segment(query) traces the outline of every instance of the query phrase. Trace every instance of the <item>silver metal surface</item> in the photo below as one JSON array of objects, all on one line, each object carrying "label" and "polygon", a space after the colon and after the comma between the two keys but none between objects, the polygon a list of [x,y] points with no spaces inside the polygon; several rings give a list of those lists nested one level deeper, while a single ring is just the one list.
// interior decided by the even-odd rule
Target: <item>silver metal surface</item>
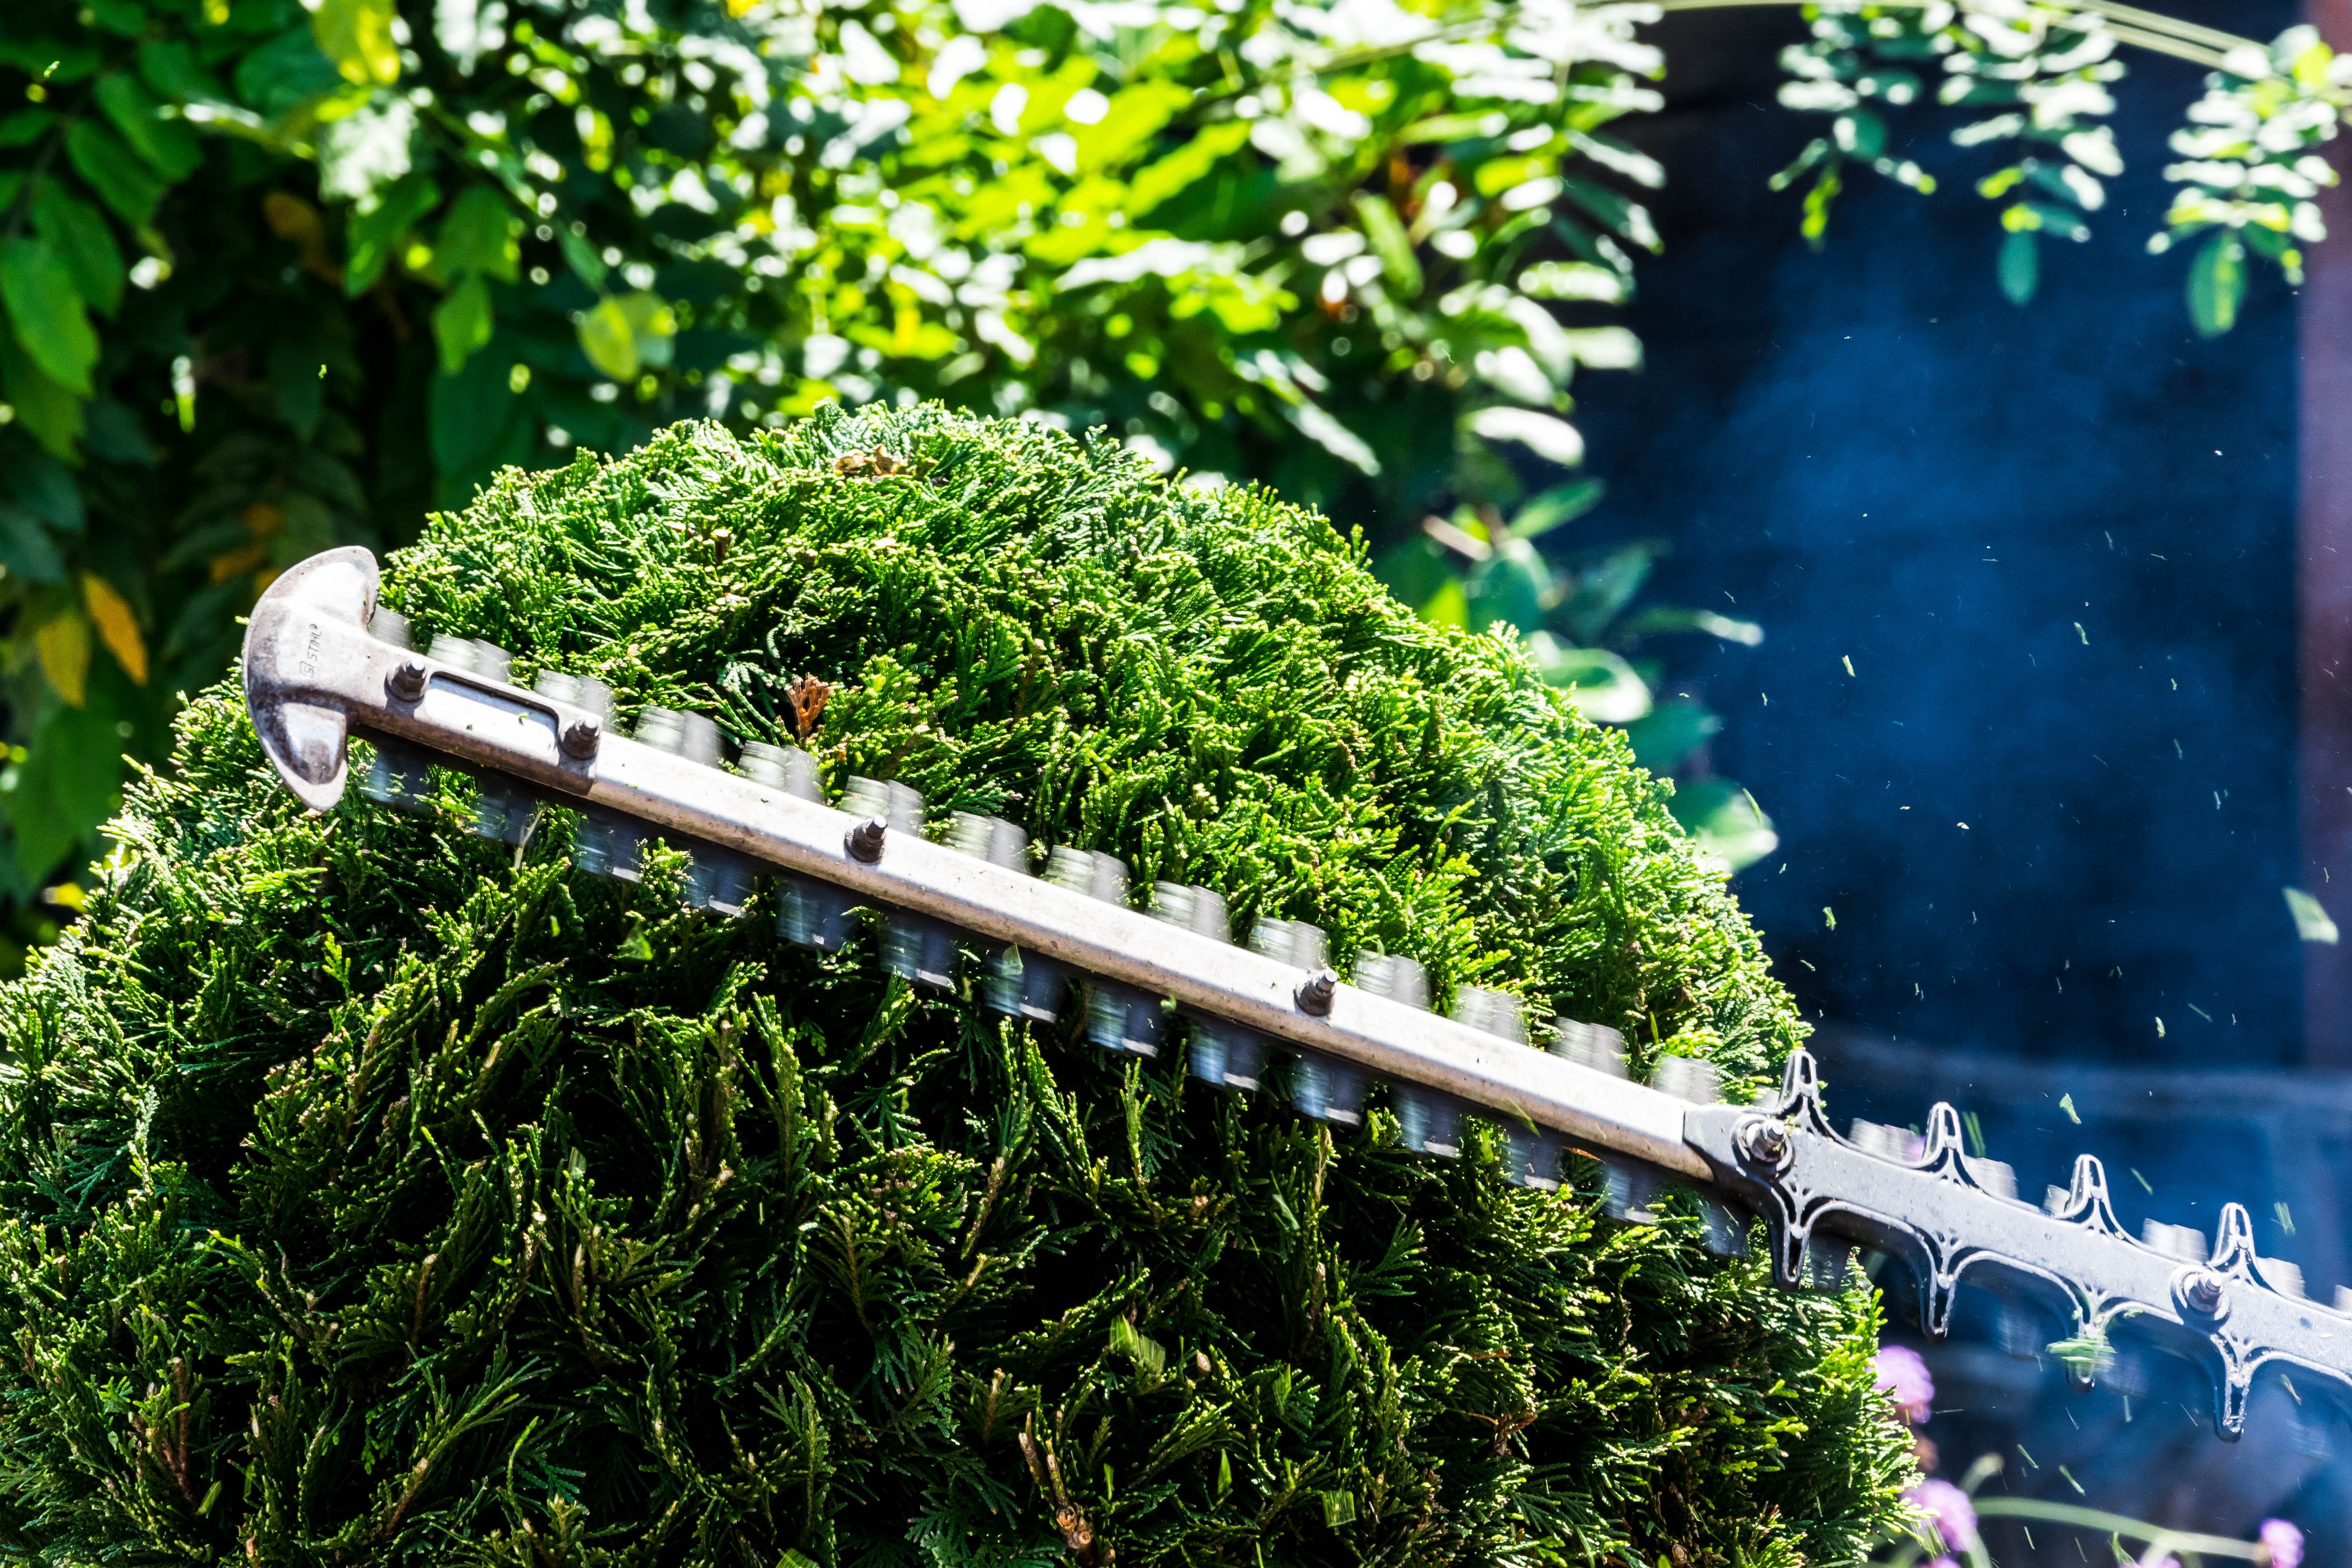
[{"label": "silver metal surface", "polygon": [[[1113,856],[1057,845],[1042,877],[1025,874],[1021,829],[991,818],[958,817],[943,845],[928,838],[920,797],[888,781],[852,780],[841,811],[825,803],[806,754],[755,742],[727,772],[716,729],[701,717],[646,710],[632,740],[614,729],[609,693],[594,681],[543,670],[530,691],[509,685],[504,650],[445,636],[419,656],[400,616],[376,611],[376,563],[355,547],[316,555],[278,577],[251,613],[244,656],[247,699],[262,748],[296,796],[320,812],[341,799],[352,733],[377,743],[369,798],[406,810],[432,810],[426,760],[472,772],[481,782],[476,832],[520,844],[548,799],[583,814],[575,861],[586,871],[635,880],[647,833],[689,853],[688,903],[727,916],[740,914],[758,870],[777,874],[781,928],[794,942],[835,952],[850,938],[854,904],[882,910],[883,962],[915,984],[955,987],[963,941],[982,952],[973,994],[999,1013],[1048,1024],[1071,1015],[1070,983],[1086,990],[1076,1012],[1088,1038],[1111,1052],[1157,1055],[1168,1001],[1191,1023],[1190,1072],[1222,1089],[1255,1091],[1272,1051],[1294,1057],[1288,1091],[1300,1114],[1360,1125],[1367,1086],[1386,1084],[1405,1147],[1441,1157],[1459,1154],[1464,1112],[1501,1127],[1507,1179],[1539,1190],[1559,1186],[1561,1154],[1574,1148],[1602,1162],[1607,1213],[1647,1224],[1670,1186],[1697,1184],[1706,1245],[1729,1255],[1746,1245],[1741,1206],[1762,1215],[1780,1283],[1842,1289],[1853,1244],[1906,1256],[1921,1285],[1923,1326],[1940,1337],[1963,1275],[2073,1314],[2083,1343],[2122,1331],[2205,1359],[2216,1370],[2221,1431],[2238,1434],[2254,1372],[2275,1362],[2352,1394],[2352,1316],[2308,1302],[2293,1266],[2254,1257],[2245,1209],[2230,1205],[2210,1258],[2200,1235],[2156,1226],[2144,1245],[2116,1225],[2098,1163],[2085,1157],[2047,1210],[2019,1201],[2009,1166],[1964,1154],[1957,1113],[1937,1106],[1924,1142],[1864,1122],[1849,1142],[1826,1121],[1811,1057],[1796,1051],[1777,1102],[1720,1106],[1712,1068],[1693,1058],[1662,1060],[1649,1087],[1633,1082],[1616,1031],[1557,1019],[1549,1051],[1531,1048],[1515,1001],[1465,990],[1450,1019],[1429,1012],[1427,979],[1409,958],[1362,954],[1350,985],[1327,966],[1324,933],[1305,922],[1265,919],[1237,945],[1214,890],[1160,884],[1149,912],[1129,907],[1127,868]],[[2099,1373],[2095,1349],[2076,1372]]]},{"label": "silver metal surface", "polygon": [[2042,1208],[2022,1201],[1964,1152],[1960,1117],[1948,1103],[1933,1108],[1920,1146],[1907,1160],[1838,1136],[1825,1115],[1812,1057],[1794,1052],[1777,1103],[1691,1108],[1685,1120],[1690,1142],[1708,1158],[1723,1188],[1759,1208],[1769,1226],[1776,1277],[1791,1287],[1804,1279],[1809,1252],[1853,1242],[1904,1257],[1919,1286],[1921,1325],[1937,1338],[1948,1330],[1960,1281],[1994,1285],[2007,1300],[2030,1299],[2074,1326],[2074,1374],[2086,1384],[2112,1363],[2111,1337],[2141,1342],[2204,1362],[2215,1383],[2217,1429],[2228,1438],[2241,1435],[2254,1374],[2273,1364],[2343,1396],[2352,1394],[2352,1317],[2303,1299],[2300,1279],[2255,1256],[2251,1220],[2242,1205],[2225,1205],[2210,1257],[2200,1232],[2153,1226],[2148,1242],[2133,1238],[2115,1216],[2102,1164],[2088,1154],[2077,1159],[2070,1186]]}]

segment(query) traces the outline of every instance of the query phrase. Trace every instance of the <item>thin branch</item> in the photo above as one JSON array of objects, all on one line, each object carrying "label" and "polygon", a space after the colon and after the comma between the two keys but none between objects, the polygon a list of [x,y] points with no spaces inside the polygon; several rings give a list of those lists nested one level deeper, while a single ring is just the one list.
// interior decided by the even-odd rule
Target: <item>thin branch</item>
[{"label": "thin branch", "polygon": [[2160,1541],[2167,1546],[2192,1552],[2261,1562],[2268,1556],[2267,1549],[2258,1544],[2223,1537],[2173,1531],[2126,1517],[2084,1507],[2019,1498],[1976,1499],[1973,1505],[1979,1517],[2014,1517],[2046,1521],[2151,1542]]},{"label": "thin branch", "polygon": [[[2258,40],[2186,22],[2158,13],[2102,0],[2075,0],[2067,8],[2083,15],[2095,16],[2106,24],[2106,30],[2122,42],[2218,69],[2230,51],[2242,47],[2267,48]],[[1759,6],[1787,6],[1808,3],[1811,0],[1651,0],[1661,12]],[[1871,0],[1872,4],[1886,8],[1925,9],[1941,0]]]}]

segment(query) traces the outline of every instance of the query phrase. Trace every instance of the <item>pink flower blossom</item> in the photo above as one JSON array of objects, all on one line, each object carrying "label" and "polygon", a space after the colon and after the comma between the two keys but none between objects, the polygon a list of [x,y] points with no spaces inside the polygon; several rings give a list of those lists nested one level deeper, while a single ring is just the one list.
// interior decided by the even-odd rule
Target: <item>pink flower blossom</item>
[{"label": "pink flower blossom", "polygon": [[1934,1381],[1920,1355],[1906,1347],[1890,1345],[1880,1347],[1874,1359],[1876,1389],[1887,1394],[1897,1412],[1907,1424],[1916,1425],[1927,1420],[1935,1393]]},{"label": "pink flower blossom", "polygon": [[2179,1568],[2178,1559],[2168,1553],[2151,1559],[2144,1558],[2138,1562],[2137,1568]]},{"label": "pink flower blossom", "polygon": [[1957,1560],[1948,1555],[1938,1555],[1927,1563],[1927,1568],[1960,1568]]},{"label": "pink flower blossom", "polygon": [[1974,1544],[1978,1538],[1977,1520],[1971,1499],[1950,1481],[1929,1479],[1906,1491],[1903,1496],[1927,1517],[1943,1542],[1952,1550],[1963,1550]]},{"label": "pink flower blossom", "polygon": [[2304,1532],[2291,1522],[2277,1519],[2265,1519],[2257,1533],[2261,1544],[2267,1549],[2271,1568],[2298,1568],[2303,1560],[2305,1540]]}]

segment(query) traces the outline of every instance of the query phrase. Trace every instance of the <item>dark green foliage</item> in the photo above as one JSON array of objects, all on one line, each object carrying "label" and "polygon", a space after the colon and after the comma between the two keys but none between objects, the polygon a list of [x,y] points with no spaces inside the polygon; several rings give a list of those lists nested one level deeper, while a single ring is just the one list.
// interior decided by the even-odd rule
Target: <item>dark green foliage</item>
[{"label": "dark green foliage", "polygon": [[[1687,1221],[1644,1230],[1597,1219],[1592,1198],[1505,1187],[1489,1150],[1427,1163],[1185,1081],[1179,1051],[1141,1066],[887,982],[862,952],[826,961],[782,944],[763,907],[738,923],[673,912],[674,858],[631,889],[569,871],[557,819],[520,855],[465,835],[457,780],[434,820],[347,805],[310,818],[276,785],[226,690],[188,710],[173,770],[135,785],[89,916],[0,1000],[15,1068],[0,1087],[0,1524],[59,1562],[857,1564],[1082,1562],[1783,1564],[1856,1561],[1908,1468],[1905,1436],[1871,1390],[1871,1298],[1793,1298],[1697,1250]],[[1382,595],[1350,541],[1259,493],[1171,489],[1109,445],[923,411],[818,419],[758,444],[682,426],[631,458],[506,481],[399,563],[386,593],[425,628],[485,636],[647,700],[702,708],[743,737],[778,739],[782,682],[813,672],[838,685],[815,742],[832,768],[902,777],[930,795],[1228,890],[1237,907],[1324,921],[1342,953],[1373,942],[1427,959],[1443,989],[1475,979],[1758,1072],[1801,1030],[1719,879],[1699,871],[1621,738],[1577,721],[1509,643],[1428,628]],[[911,471],[853,478],[835,459],[878,447]]]}]

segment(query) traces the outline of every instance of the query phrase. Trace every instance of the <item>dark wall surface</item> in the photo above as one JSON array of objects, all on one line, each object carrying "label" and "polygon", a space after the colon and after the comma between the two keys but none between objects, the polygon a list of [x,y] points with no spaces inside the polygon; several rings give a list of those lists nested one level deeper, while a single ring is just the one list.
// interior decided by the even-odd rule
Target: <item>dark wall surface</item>
[{"label": "dark wall surface", "polygon": [[[2086,243],[2044,242],[2042,291],[2021,309],[1997,289],[1995,208],[1971,188],[2000,150],[1952,148],[1953,110],[1910,110],[1906,147],[1941,184],[1927,198],[1864,175],[1841,198],[1822,251],[1798,236],[1797,196],[1766,187],[1820,123],[1773,104],[1776,46],[1802,34],[1787,14],[1683,14],[1656,30],[1673,62],[1668,111],[1634,132],[1672,171],[1656,205],[1666,253],[1643,262],[1630,322],[1647,344],[1646,370],[1582,381],[1579,412],[1610,499],[1580,526],[1588,541],[1655,535],[1674,542],[1660,595],[1753,616],[1769,631],[1761,647],[1686,647],[1665,693],[1698,692],[1728,719],[1711,766],[1748,785],[1779,826],[1782,849],[1737,883],[1810,1015],[1974,1050],[2156,1063],[2291,1063],[2300,1055],[2299,945],[2280,888],[2294,879],[2294,300],[2274,273],[2258,277],[2235,332],[2200,341],[2182,303],[2186,257],[2146,254],[2168,197],[2164,142],[2202,87],[2196,68],[2133,51],[2115,123],[2127,164]],[[2207,5],[2196,19],[2266,37],[2295,20],[2289,5]]]},{"label": "dark wall surface", "polygon": [[[1586,379],[1579,412],[1610,499],[1583,523],[1590,542],[1656,535],[1675,545],[1657,594],[1760,620],[1764,644],[1687,648],[1664,694],[1697,693],[1727,719],[1709,763],[1748,786],[1778,824],[1782,848],[1735,884],[1809,1014],[1830,1026],[1821,1043],[1836,1115],[1916,1124],[1935,1097],[1978,1112],[1990,1152],[2014,1163],[2029,1199],[2085,1151],[2103,1156],[2127,1226],[2150,1216],[2210,1231],[2223,1201],[2249,1204],[2263,1250],[2303,1263],[2321,1300],[2352,1279],[2346,1152],[2329,1117],[2341,1093],[2283,1071],[2301,1059],[2301,949],[2280,889],[2295,880],[2295,300],[2275,274],[2259,277],[2234,333],[2199,340],[2182,302],[2186,257],[2146,254],[2168,197],[2164,142],[2202,87],[2197,68],[2133,52],[2116,126],[2127,165],[2085,245],[2045,244],[2040,296],[2019,309],[1998,290],[1994,210],[1971,187],[2000,159],[1950,147],[1951,110],[1915,110],[1906,152],[1939,176],[1930,198],[1865,179],[1841,199],[1823,250],[1799,237],[1798,197],[1765,188],[1815,128],[1773,104],[1776,48],[1802,32],[1785,13],[1684,14],[1657,31],[1675,64],[1668,111],[1637,133],[1673,174],[1657,206],[1667,253],[1643,264],[1631,321],[1648,349],[1643,374]],[[2244,1537],[2269,1515],[2310,1530],[2312,1568],[2347,1563],[2352,1426],[2265,1377],[2242,1445],[2216,1441],[2202,1373],[2168,1359],[2128,1359],[2097,1393],[2071,1392],[2053,1357],[2011,1359],[2065,1325],[2006,1321],[1985,1292],[1963,1291],[1953,1340],[1927,1350],[1941,1386],[1929,1435],[1954,1480],[1980,1454],[2006,1458],[1982,1495],[2034,1498]],[[2103,1560],[2104,1541],[2005,1521],[1988,1532],[1996,1562],[2054,1568]],[[2291,5],[2168,8],[2266,38],[2297,19]],[[1917,1343],[1900,1268],[1891,1269],[1890,1339]]]}]

